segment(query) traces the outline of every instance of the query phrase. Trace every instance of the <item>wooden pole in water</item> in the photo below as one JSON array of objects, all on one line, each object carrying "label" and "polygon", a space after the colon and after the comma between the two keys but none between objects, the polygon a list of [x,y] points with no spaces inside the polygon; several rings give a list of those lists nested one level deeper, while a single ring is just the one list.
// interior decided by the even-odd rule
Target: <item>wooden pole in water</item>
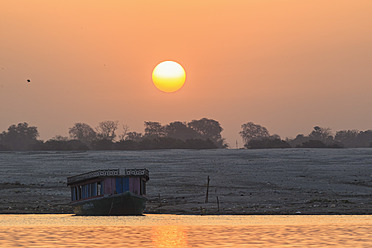
[{"label": "wooden pole in water", "polygon": [[208,203],[209,187],[209,185],[210,179],[208,175],[207,180],[207,187],[206,196],[205,203]]}]

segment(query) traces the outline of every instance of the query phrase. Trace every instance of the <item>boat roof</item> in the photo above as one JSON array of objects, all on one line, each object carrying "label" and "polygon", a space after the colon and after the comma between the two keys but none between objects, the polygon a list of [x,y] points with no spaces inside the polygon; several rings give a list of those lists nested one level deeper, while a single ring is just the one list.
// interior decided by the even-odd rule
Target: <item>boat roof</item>
[{"label": "boat roof", "polygon": [[123,176],[134,176],[145,177],[147,181],[148,179],[149,181],[149,171],[146,169],[101,169],[103,170],[99,170],[91,171],[86,173],[75,175],[76,176],[67,177],[67,185],[73,184],[79,182],[92,179],[95,178],[102,177]]}]

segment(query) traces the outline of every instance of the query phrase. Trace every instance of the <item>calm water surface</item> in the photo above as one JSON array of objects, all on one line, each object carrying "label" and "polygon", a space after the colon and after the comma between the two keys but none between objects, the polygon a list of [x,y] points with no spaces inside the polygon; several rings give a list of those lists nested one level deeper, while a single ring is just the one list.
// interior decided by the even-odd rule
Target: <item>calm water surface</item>
[{"label": "calm water surface", "polygon": [[372,247],[372,216],[223,216],[189,216],[167,215],[151,215],[132,217],[81,217],[70,215],[0,215],[0,247],[324,247],[328,246],[335,247]]}]

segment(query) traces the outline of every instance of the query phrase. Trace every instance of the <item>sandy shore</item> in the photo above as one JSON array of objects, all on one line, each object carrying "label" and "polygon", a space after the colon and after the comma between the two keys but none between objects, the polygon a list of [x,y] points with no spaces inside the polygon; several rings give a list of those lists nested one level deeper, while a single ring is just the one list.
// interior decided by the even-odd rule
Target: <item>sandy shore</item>
[{"label": "sandy shore", "polygon": [[[363,154],[359,152],[348,154],[336,153],[332,160],[323,154],[308,154],[279,152],[272,154],[261,152],[221,152],[217,151],[201,152],[169,151],[144,153],[149,157],[144,160],[140,152],[124,155],[130,167],[147,167],[150,171],[150,180],[148,184],[148,200],[146,213],[195,214],[372,214],[372,172],[371,168],[372,150],[366,150]],[[65,177],[87,171],[87,167],[94,169],[103,167],[98,163],[93,165],[88,162],[97,158],[91,158],[91,153],[81,153],[78,160],[75,154],[49,155],[41,154],[31,157],[27,154],[6,154],[13,159],[1,158],[8,163],[1,165],[0,198],[0,213],[73,213],[69,205],[70,193]],[[208,175],[210,179],[208,203],[205,203]],[[115,158],[112,162],[107,162],[107,168],[115,168]],[[76,167],[74,158],[80,165],[82,159],[84,166]],[[109,157],[118,157],[122,154],[111,153]],[[356,159],[367,156],[367,160],[360,161]],[[49,170],[44,170],[50,159]],[[168,157],[164,163],[164,152]],[[40,164],[40,160],[48,160]]]}]

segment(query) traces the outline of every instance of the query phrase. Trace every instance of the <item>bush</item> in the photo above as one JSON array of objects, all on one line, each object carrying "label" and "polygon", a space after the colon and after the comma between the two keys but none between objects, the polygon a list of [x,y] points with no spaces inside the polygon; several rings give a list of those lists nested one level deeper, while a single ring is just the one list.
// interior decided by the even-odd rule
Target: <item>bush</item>
[{"label": "bush", "polygon": [[283,148],[291,148],[291,147],[286,141],[276,138],[275,139],[269,138],[261,138],[263,139],[250,140],[246,146],[249,149],[264,149]]},{"label": "bush", "polygon": [[89,150],[88,146],[78,140],[70,140],[66,141],[58,140],[48,140],[40,146],[41,151],[42,150],[57,151],[68,151],[81,150]]},{"label": "bush", "polygon": [[132,140],[121,140],[123,141],[116,142],[114,146],[114,149],[119,150],[138,150],[139,146],[138,142],[136,142]]},{"label": "bush", "polygon": [[110,140],[104,139],[100,139],[102,140],[96,140],[91,143],[91,146],[93,150],[112,150],[114,147],[114,143]]},{"label": "bush", "polygon": [[306,142],[305,142],[300,146],[297,147],[300,148],[343,148],[343,145],[340,143],[333,143],[328,145],[323,142],[319,140],[310,140]]}]

